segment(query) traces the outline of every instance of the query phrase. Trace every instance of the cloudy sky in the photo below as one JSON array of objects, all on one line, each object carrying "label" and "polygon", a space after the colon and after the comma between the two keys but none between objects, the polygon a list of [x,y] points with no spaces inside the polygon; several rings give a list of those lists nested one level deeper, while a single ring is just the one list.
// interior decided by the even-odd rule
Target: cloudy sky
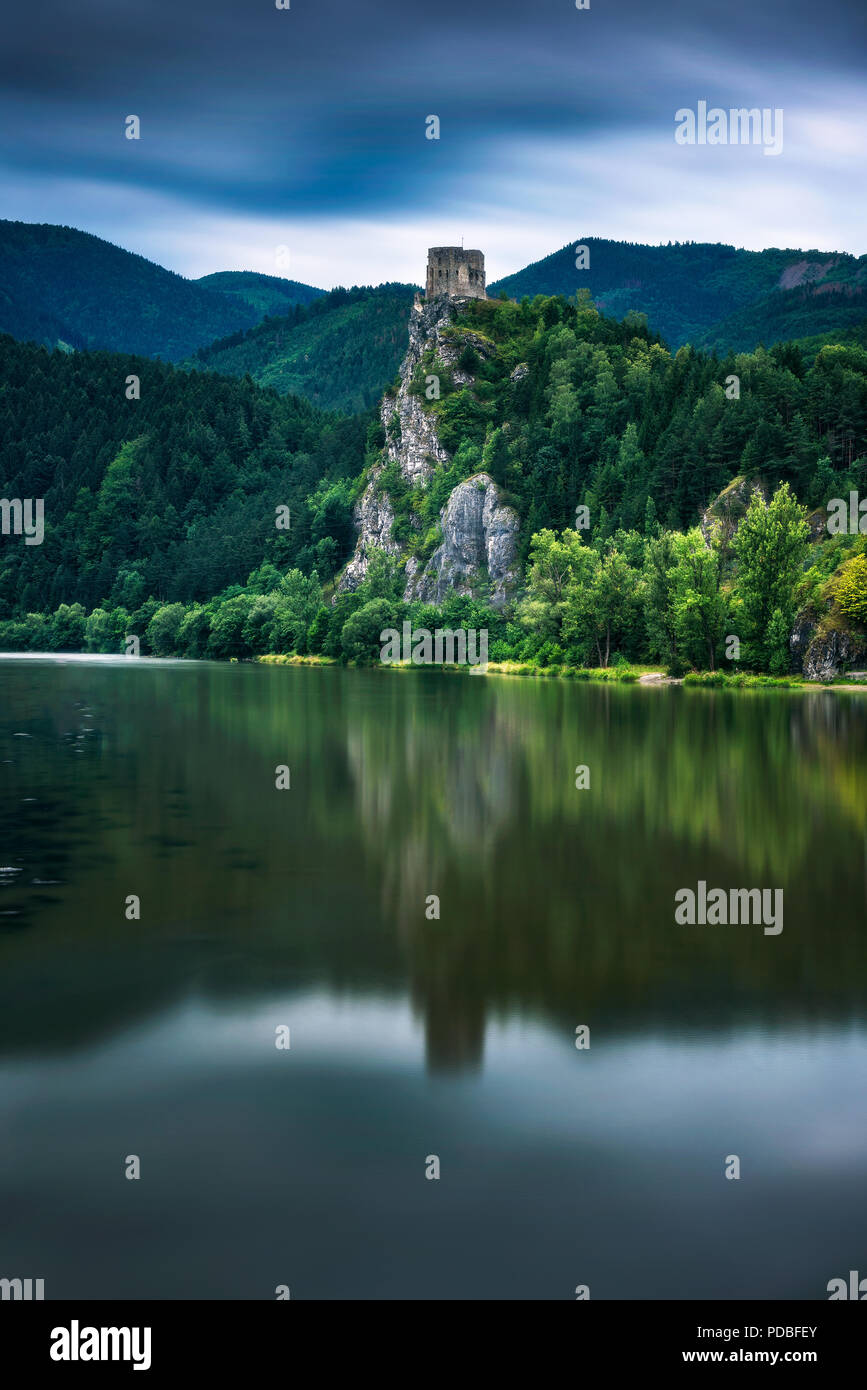
[{"label": "cloudy sky", "polygon": [[[709,240],[758,249],[771,245],[867,253],[867,4],[855,0],[594,0],[580,12],[572,0],[400,0],[293,0],[286,11],[265,0],[34,0],[6,9],[0,51],[0,217],[71,225],[89,231],[189,276],[233,268],[279,273],[317,285],[421,280],[427,245],[463,242],[484,249],[491,281],[584,236],[636,241]],[[758,145],[678,145],[674,113],[704,100],[712,106],[783,109],[783,151],[769,158]],[[125,139],[125,117],[140,117],[141,140]],[[429,115],[440,117],[440,140],[425,139]],[[278,263],[278,247],[288,247],[288,263]]]}]

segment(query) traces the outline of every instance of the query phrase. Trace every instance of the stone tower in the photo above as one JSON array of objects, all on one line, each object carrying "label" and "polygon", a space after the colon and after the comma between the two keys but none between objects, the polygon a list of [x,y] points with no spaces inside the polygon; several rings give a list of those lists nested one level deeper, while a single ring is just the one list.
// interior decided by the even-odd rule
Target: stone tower
[{"label": "stone tower", "polygon": [[461,247],[435,247],[428,250],[428,258],[426,284],[426,299],[438,296],[445,295],[455,298],[486,298],[484,256],[481,251],[465,249]]}]

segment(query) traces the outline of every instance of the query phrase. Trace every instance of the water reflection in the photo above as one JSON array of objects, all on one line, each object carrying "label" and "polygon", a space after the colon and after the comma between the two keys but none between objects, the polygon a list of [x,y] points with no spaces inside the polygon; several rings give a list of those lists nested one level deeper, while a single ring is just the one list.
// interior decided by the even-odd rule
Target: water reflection
[{"label": "water reflection", "polygon": [[[302,1262],[309,1296],[565,1297],[589,1267],[596,1297],[824,1296],[824,1281],[857,1264],[867,1225],[853,1205],[864,1153],[867,705],[859,695],[640,690],[446,675],[106,661],[0,661],[0,1097],[10,1141],[6,1166],[8,1252],[95,1297],[121,1284],[124,1296],[257,1297],[264,1264],[283,1270],[287,1242]],[[785,890],[785,931],[774,939],[757,927],[676,927],[674,892],[697,882]],[[142,1205],[159,1230],[132,1268],[117,1242],[141,1222],[122,1191],[106,1197],[104,1164],[139,1146],[160,1157]],[[452,1180],[434,1201],[417,1171],[425,1154],[444,1150]],[[751,1183],[722,1183],[722,1156],[741,1152]],[[104,1208],[89,1255],[81,1209]],[[276,1025],[290,1024],[293,1048],[284,1057],[272,1045]],[[181,1231],[194,1254],[165,1274]],[[591,1051],[578,1054],[572,1040],[578,1023],[591,1026]],[[750,1252],[749,1273],[727,1244],[736,1230]],[[291,792],[275,790],[275,767],[291,765]],[[125,919],[127,895],[141,896],[141,921]],[[591,767],[590,791],[575,790],[577,764]],[[221,1233],[209,1231],[208,1203],[224,1214]],[[670,1264],[658,1265],[662,1212]],[[440,898],[439,920],[424,913],[430,895]],[[241,1263],[220,1257],[223,1238]]]},{"label": "water reflection", "polygon": [[[378,982],[406,990],[426,1027],[430,1066],[480,1065],[487,1018],[501,1011],[531,1011],[567,1025],[577,1006],[640,1028],[651,1018],[716,1026],[746,1018],[863,1017],[867,707],[856,695],[755,695],[627,689],[444,676],[153,663],[132,669],[121,661],[101,665],[3,664],[2,906],[7,971],[37,969],[70,951],[159,953],[151,986],[147,960],[137,964],[129,1004],[184,988],[194,955],[197,980],[216,993],[255,993],[263,982],[317,978],[339,989]],[[775,940],[750,927],[682,928],[673,923],[673,894],[700,879],[726,886],[774,886],[786,892],[785,931]],[[122,904],[131,892],[142,897],[142,925],[126,923]],[[282,761],[292,765],[292,791],[276,792],[273,771]],[[99,1007],[71,1025],[86,1035],[100,1029]],[[576,791],[573,770],[580,761],[591,768],[591,790]],[[440,920],[427,920],[428,896],[440,898]],[[11,1043],[23,1021],[4,1020]]]}]

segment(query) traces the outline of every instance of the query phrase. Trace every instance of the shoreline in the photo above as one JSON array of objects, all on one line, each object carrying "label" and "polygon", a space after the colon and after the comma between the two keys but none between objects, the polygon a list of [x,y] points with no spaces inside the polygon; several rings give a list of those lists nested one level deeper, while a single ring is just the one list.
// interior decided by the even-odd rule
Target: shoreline
[{"label": "shoreline", "polygon": [[[484,668],[478,666],[441,664],[437,669],[450,674],[459,674],[630,686],[649,688],[684,686],[689,689],[724,690],[765,690],[867,692],[867,680],[857,682],[841,679],[835,682],[813,682],[797,676],[776,677],[757,673],[689,672],[683,677],[670,677],[663,671],[638,667],[583,668],[579,667],[530,667],[527,663],[491,662]],[[435,663],[396,662],[360,664],[355,662],[342,663],[338,658],[315,655],[269,653],[245,658],[129,656],[120,653],[27,651],[23,652],[0,652],[0,661],[42,660],[114,664],[138,661],[149,664],[162,662],[187,665],[210,664],[258,664],[279,666],[342,667],[357,670],[391,669],[397,671],[418,670]]]},{"label": "shoreline", "polygon": [[[481,676],[494,675],[532,679],[657,687],[684,686],[691,688],[737,690],[780,689],[810,691],[822,690],[867,692],[867,682],[814,682],[798,676],[777,677],[758,673],[690,672],[683,677],[670,677],[662,671],[636,667],[585,668],[581,667],[531,667],[525,662],[488,662],[486,667],[463,665],[442,665],[438,668],[448,673]],[[320,665],[325,666],[341,665],[337,658],[309,655],[269,653],[250,658],[255,663],[280,666]],[[399,671],[420,670],[423,664],[415,665],[411,661],[363,664],[347,663],[347,669],[376,669],[380,666]]]}]

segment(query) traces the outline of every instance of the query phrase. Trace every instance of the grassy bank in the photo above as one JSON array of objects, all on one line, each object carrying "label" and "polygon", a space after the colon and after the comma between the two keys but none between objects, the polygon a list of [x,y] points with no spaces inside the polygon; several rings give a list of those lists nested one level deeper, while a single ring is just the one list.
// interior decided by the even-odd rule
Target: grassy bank
[{"label": "grassy bank", "polygon": [[[746,672],[714,671],[691,671],[681,678],[672,678],[658,668],[650,665],[625,665],[591,668],[562,665],[541,666],[517,662],[489,662],[486,668],[466,665],[444,665],[439,668],[449,672],[462,672],[472,675],[496,675],[627,684],[681,685],[731,689],[789,688],[809,690],[824,689],[867,690],[867,682],[852,682],[844,676],[827,683],[814,682],[797,675],[780,677]],[[291,654],[267,654],[253,658],[256,662],[273,665],[341,665],[335,658],[312,655],[302,656]],[[377,665],[393,670],[411,670],[419,668],[407,662],[373,664],[369,669],[377,669]],[[349,661],[348,666],[358,665]]]}]

